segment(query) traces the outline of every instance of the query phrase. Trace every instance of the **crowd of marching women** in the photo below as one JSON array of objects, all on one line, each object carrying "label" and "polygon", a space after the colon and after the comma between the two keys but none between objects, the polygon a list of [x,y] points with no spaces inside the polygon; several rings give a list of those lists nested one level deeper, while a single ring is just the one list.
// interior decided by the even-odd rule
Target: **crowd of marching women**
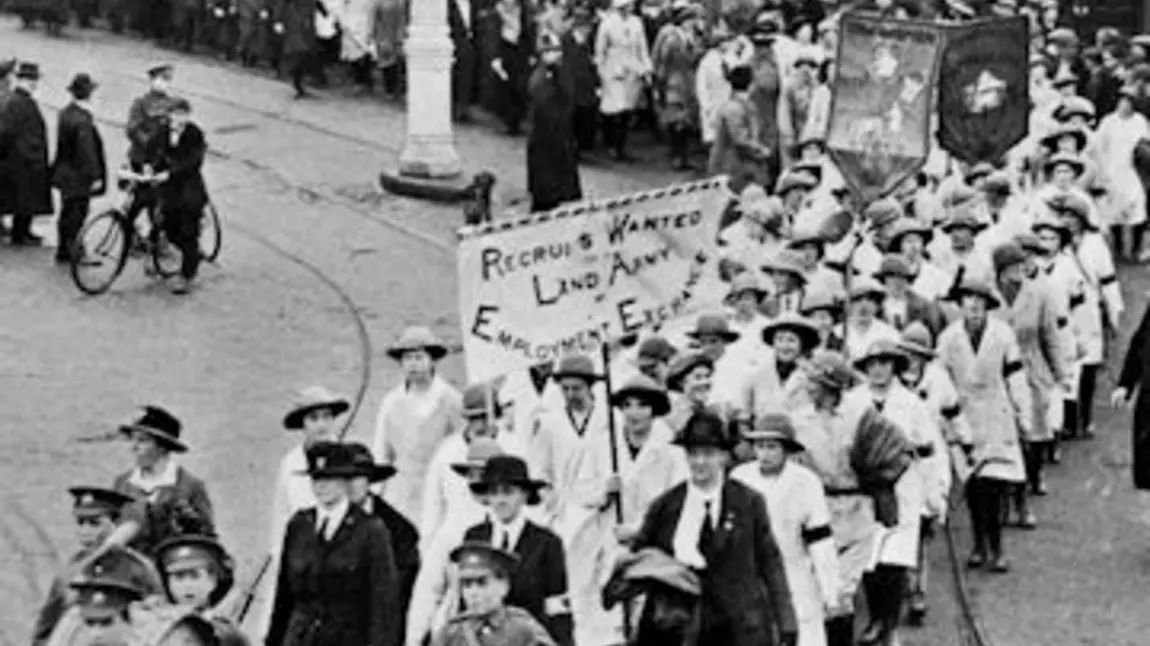
[{"label": "crowd of marching women", "polygon": [[[719,241],[728,307],[622,341],[607,363],[577,353],[494,382],[454,388],[435,369],[448,350],[427,328],[411,327],[389,349],[403,376],[379,407],[371,447],[339,441],[348,400],[318,387],[304,392],[283,421],[301,440],[282,460],[270,527],[272,602],[248,627],[270,646],[542,645],[701,644],[835,646],[897,643],[902,623],[925,621],[930,601],[924,547],[947,517],[951,490],[962,490],[974,533],[969,568],[1008,573],[1006,527],[1033,528],[1041,522],[1031,501],[1047,494],[1043,472],[1058,461],[1063,439],[1090,437],[1097,380],[1124,309],[1113,259],[1139,260],[1148,201],[1140,172],[1150,96],[1144,46],[1105,29],[1088,49],[1069,30],[1044,30],[1043,7],[1026,7],[1036,18],[1030,74],[1030,134],[1002,161],[969,165],[934,160],[892,194],[850,216],[842,177],[826,155],[825,124],[818,121],[819,73],[834,74],[826,52],[796,44],[821,30],[770,7],[751,21],[750,37],[719,38],[699,64],[699,87],[727,84],[713,121],[702,108],[699,124],[713,124],[712,170],[729,175],[737,195]],[[70,643],[78,630],[105,644],[134,631],[186,631],[204,641],[244,642],[238,623],[252,603],[216,533],[205,484],[178,465],[180,422],[158,406],[123,427],[137,463],[108,487],[73,488],[80,551],[53,589],[36,626],[37,643]],[[668,84],[655,98],[667,106],[690,95],[695,81],[672,84],[642,49],[623,48],[626,38],[645,43],[641,28],[622,13],[601,23],[597,42],[637,53],[644,65],[620,65],[602,87],[634,76]],[[623,156],[619,121],[609,121],[617,156]],[[761,101],[783,102],[795,111],[763,111]],[[1013,1],[1001,0],[986,11],[1013,13]]]}]

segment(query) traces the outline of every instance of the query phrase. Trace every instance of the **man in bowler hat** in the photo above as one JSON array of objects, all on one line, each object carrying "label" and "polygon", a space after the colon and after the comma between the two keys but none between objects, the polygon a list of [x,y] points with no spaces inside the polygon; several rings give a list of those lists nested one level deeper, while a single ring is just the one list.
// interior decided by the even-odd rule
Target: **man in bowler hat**
[{"label": "man in bowler hat", "polygon": [[0,122],[0,173],[7,176],[12,200],[10,206],[12,214],[11,244],[21,246],[38,246],[42,239],[31,232],[33,216],[53,213],[51,193],[46,125],[40,109],[34,97],[41,74],[38,64],[21,61],[16,70],[14,88],[5,105]]},{"label": "man in bowler hat", "polygon": [[68,490],[73,500],[72,513],[78,535],[80,548],[71,558],[61,573],[57,575],[40,610],[33,628],[32,645],[39,646],[47,643],[53,632],[75,600],[74,595],[69,594],[69,583],[84,570],[114,561],[144,598],[163,594],[163,586],[154,566],[147,557],[127,547],[118,547],[110,549],[94,562],[89,562],[95,550],[114,531],[124,509],[132,502],[132,498],[113,490],[100,487],[78,486]]},{"label": "man in bowler hat", "polygon": [[521,608],[507,604],[514,574],[521,566],[518,558],[515,554],[481,541],[467,541],[450,553],[450,559],[457,568],[465,612],[451,620],[431,641],[431,646],[473,646],[477,644],[497,644],[501,646],[555,646],[554,640],[532,615]]},{"label": "man in bowler hat", "polygon": [[58,244],[56,254],[56,262],[68,262],[75,247],[76,238],[88,214],[91,198],[106,192],[107,171],[103,143],[94,122],[90,102],[97,85],[88,73],[80,73],[75,76],[67,88],[73,99],[58,115],[57,148],[52,170],[52,184],[60,191],[62,202],[57,225]]},{"label": "man in bowler hat", "polygon": [[780,551],[774,538],[763,497],[744,484],[727,478],[727,469],[734,444],[722,418],[706,410],[694,413],[674,441],[688,453],[689,479],[666,492],[652,503],[631,546],[635,551],[653,546],[701,573],[703,591],[697,629],[697,644],[722,644],[732,646],[796,645],[798,627]]}]

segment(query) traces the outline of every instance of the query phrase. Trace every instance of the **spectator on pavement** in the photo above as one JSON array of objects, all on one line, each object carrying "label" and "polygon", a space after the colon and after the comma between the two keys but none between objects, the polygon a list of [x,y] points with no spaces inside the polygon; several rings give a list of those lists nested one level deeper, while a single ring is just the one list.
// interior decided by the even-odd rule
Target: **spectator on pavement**
[{"label": "spectator on pavement", "polygon": [[12,198],[11,209],[12,213],[11,244],[19,246],[39,246],[43,240],[32,231],[33,217],[53,213],[47,132],[45,121],[35,98],[41,74],[39,66],[35,63],[21,61],[16,69],[14,87],[5,104],[3,116],[0,120],[0,152],[3,156],[0,173],[7,176]]},{"label": "spectator on pavement", "polygon": [[74,78],[67,89],[74,99],[59,113],[57,132],[57,147],[52,169],[53,185],[60,190],[62,203],[57,225],[56,262],[69,262],[74,251],[82,253],[74,244],[88,214],[91,198],[106,193],[107,172],[104,148],[92,114],[91,97],[97,85],[87,73],[80,73]]}]

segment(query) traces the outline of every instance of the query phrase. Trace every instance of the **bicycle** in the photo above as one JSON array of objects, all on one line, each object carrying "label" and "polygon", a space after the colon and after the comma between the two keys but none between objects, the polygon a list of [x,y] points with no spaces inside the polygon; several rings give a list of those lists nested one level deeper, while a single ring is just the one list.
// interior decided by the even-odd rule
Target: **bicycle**
[{"label": "bicycle", "polygon": [[[86,221],[71,247],[71,278],[81,292],[91,295],[98,295],[107,291],[127,265],[129,255],[146,255],[151,262],[144,267],[145,273],[166,279],[177,275],[181,267],[182,255],[163,232],[163,206],[158,205],[145,209],[150,229],[141,232],[138,222],[130,222],[128,216],[136,205],[139,189],[162,182],[164,175],[144,174],[122,169],[117,177],[118,183],[126,195],[121,206],[110,208]],[[204,211],[205,226],[200,229],[200,255],[210,262],[214,261],[220,252],[223,237],[220,225],[220,215],[210,201]]]}]

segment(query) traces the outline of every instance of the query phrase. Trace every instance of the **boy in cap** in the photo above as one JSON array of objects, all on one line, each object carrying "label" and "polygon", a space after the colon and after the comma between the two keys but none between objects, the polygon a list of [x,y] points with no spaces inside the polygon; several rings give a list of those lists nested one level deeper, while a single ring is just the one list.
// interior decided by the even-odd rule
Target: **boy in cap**
[{"label": "boy in cap", "polygon": [[555,646],[555,642],[541,625],[527,612],[517,607],[507,605],[506,599],[510,591],[512,573],[517,569],[518,561],[515,555],[482,542],[466,542],[451,553],[451,560],[456,566],[466,612],[450,621],[431,641],[431,646],[473,646],[484,644],[497,644],[501,646]]},{"label": "boy in cap", "polygon": [[[80,548],[72,557],[64,570],[55,579],[37,617],[33,630],[32,642],[34,646],[44,645],[74,600],[68,593],[68,584],[78,571],[85,569],[100,546],[115,529],[125,507],[133,502],[131,497],[113,490],[99,487],[78,486],[68,490],[73,497],[73,517],[76,524]],[[163,594],[163,585],[151,561],[143,555],[128,547],[112,547],[96,560],[100,562],[123,562],[126,575],[140,591],[142,597]]]}]

